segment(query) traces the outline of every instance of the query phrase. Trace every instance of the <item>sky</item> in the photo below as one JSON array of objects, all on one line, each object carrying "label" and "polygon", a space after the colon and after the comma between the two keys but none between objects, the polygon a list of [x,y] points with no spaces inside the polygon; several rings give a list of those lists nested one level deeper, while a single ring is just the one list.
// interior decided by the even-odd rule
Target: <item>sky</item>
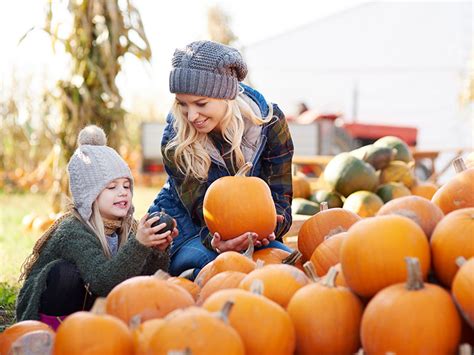
[{"label": "sky", "polygon": [[[131,0],[140,12],[153,54],[152,63],[144,63],[132,58],[127,58],[123,66],[123,70],[117,81],[123,97],[125,108],[141,115],[154,116],[166,114],[173,97],[168,93],[168,75],[170,68],[171,58],[175,48],[184,47],[188,42],[207,38],[207,9],[217,3],[231,19],[230,25],[238,40],[236,46],[245,46],[341,11],[365,3],[360,0],[275,0],[271,2],[251,0],[230,1],[226,0]],[[7,1],[0,1],[0,36],[2,47],[0,58],[0,91],[9,85],[12,72],[21,82],[26,76],[34,79],[23,80],[33,89],[40,89],[43,85],[53,89],[56,80],[67,72],[67,60],[61,53],[52,51],[51,42],[47,34],[39,29],[44,25],[46,0],[23,0]],[[20,42],[20,38],[32,28],[35,28]],[[151,119],[157,117],[145,117]]]}]

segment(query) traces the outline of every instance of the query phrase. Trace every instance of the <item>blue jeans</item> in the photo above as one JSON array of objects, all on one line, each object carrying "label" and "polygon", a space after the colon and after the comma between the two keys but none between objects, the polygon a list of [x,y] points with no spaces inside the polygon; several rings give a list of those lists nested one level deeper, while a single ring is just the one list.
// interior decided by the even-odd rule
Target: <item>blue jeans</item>
[{"label": "blue jeans", "polygon": [[[208,249],[202,244],[199,235],[186,242],[177,250],[172,254],[169,272],[172,276],[177,276],[187,269],[194,269],[193,276],[196,277],[200,270],[208,263],[215,259],[218,255],[217,253]],[[257,250],[268,248],[276,248],[285,250],[291,253],[293,250],[281,242],[275,240],[275,241],[270,242],[268,246],[255,248]]]}]

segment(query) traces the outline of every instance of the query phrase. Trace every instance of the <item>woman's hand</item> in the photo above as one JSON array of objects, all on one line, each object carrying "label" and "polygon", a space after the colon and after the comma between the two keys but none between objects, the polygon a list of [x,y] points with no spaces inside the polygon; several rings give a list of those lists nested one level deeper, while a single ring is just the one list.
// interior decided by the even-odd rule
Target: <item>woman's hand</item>
[{"label": "woman's hand", "polygon": [[178,230],[176,227],[171,231],[167,231],[163,233],[157,233],[161,230],[166,226],[166,223],[162,223],[154,227],[150,227],[154,222],[158,221],[160,217],[156,216],[147,220],[148,214],[144,215],[139,222],[136,235],[136,239],[142,244],[148,247],[152,247],[162,251],[166,249],[170,244],[173,239],[179,234]]}]

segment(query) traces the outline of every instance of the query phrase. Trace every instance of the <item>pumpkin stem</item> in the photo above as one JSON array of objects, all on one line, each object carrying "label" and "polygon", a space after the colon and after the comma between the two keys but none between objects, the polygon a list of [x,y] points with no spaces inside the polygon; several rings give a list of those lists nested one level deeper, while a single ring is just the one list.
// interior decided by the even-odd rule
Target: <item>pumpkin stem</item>
[{"label": "pumpkin stem", "polygon": [[36,330],[23,335],[15,341],[13,343],[10,348],[9,354],[52,354],[54,342],[52,335],[49,331],[41,330]]},{"label": "pumpkin stem", "polygon": [[301,251],[295,250],[285,258],[282,260],[282,264],[295,265],[296,262],[301,259],[302,255]]},{"label": "pumpkin stem", "polygon": [[453,165],[456,172],[457,173],[459,173],[467,169],[467,168],[462,157],[458,157],[453,161]]},{"label": "pumpkin stem", "polygon": [[472,350],[473,350],[472,346],[468,343],[464,343],[459,346],[459,355],[472,355]]},{"label": "pumpkin stem", "polygon": [[264,290],[264,286],[263,281],[259,279],[256,279],[252,281],[250,288],[250,292],[254,294],[261,295],[263,295]]},{"label": "pumpkin stem", "polygon": [[250,170],[253,166],[254,165],[250,162],[246,162],[237,172],[235,175],[236,176],[246,176],[246,175]]},{"label": "pumpkin stem", "polygon": [[188,347],[184,348],[186,349],[178,350],[172,350],[168,351],[167,355],[192,355],[192,352],[190,348]]},{"label": "pumpkin stem", "polygon": [[98,297],[95,301],[92,308],[91,308],[90,312],[97,315],[102,315],[106,313],[106,298],[104,297]]},{"label": "pumpkin stem", "polygon": [[229,316],[230,312],[234,305],[234,301],[230,300],[229,300],[225,302],[222,308],[218,313],[218,318],[220,318],[224,323],[229,324]]},{"label": "pumpkin stem", "polygon": [[248,242],[249,242],[248,246],[246,250],[243,254],[245,256],[252,260],[253,260],[254,246],[253,239],[251,235],[249,234],[248,238]]},{"label": "pumpkin stem", "polygon": [[467,262],[466,258],[462,256],[458,256],[460,257],[457,257],[455,261],[456,265],[460,268]]},{"label": "pumpkin stem", "polygon": [[317,282],[321,279],[318,276],[314,266],[312,262],[310,261],[308,261],[302,265],[306,274],[313,282]]},{"label": "pumpkin stem", "polygon": [[418,258],[410,257],[405,257],[405,261],[407,266],[407,277],[406,288],[413,291],[422,289],[424,288],[422,275]]},{"label": "pumpkin stem", "polygon": [[264,267],[265,266],[265,262],[263,260],[259,259],[257,259],[256,264],[256,269],[260,269]]},{"label": "pumpkin stem", "polygon": [[139,327],[142,321],[142,318],[140,314],[133,315],[129,322],[129,327],[132,331]]},{"label": "pumpkin stem", "polygon": [[154,277],[160,280],[166,280],[170,278],[172,276],[166,272],[160,269],[159,269],[154,273],[153,277]]},{"label": "pumpkin stem", "polygon": [[323,211],[328,210],[328,202],[326,201],[322,201],[320,204],[320,211]]},{"label": "pumpkin stem", "polygon": [[322,283],[323,285],[327,287],[332,288],[336,287],[335,282],[337,276],[339,272],[339,271],[336,267],[332,266],[331,266],[327,274],[324,278],[324,280]]}]

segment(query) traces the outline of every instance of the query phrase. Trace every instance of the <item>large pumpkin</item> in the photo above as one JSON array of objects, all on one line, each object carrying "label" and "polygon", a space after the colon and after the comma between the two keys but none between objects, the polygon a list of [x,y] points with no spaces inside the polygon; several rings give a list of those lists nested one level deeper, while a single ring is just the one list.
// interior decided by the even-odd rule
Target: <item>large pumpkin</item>
[{"label": "large pumpkin", "polygon": [[51,333],[55,333],[49,326],[44,323],[38,321],[32,320],[27,320],[16,323],[9,327],[4,330],[0,335],[0,354],[8,354],[10,348],[13,343],[23,335],[35,331],[41,330],[50,331]]},{"label": "large pumpkin", "polygon": [[360,347],[359,332],[363,309],[362,302],[347,287],[335,287],[336,268],[332,268],[327,277],[323,282],[309,284],[296,292],[288,304],[287,311],[291,318],[295,327],[296,337],[296,353],[301,354],[355,354]]},{"label": "large pumpkin", "polygon": [[178,308],[185,308],[195,304],[194,299],[188,291],[177,285],[164,280],[151,276],[137,276],[124,281],[113,288],[106,298],[106,313],[114,316],[122,320],[128,325],[132,317],[139,315],[143,321],[150,319],[163,317],[172,311]]},{"label": "large pumpkin", "polygon": [[435,227],[442,219],[444,215],[440,208],[427,199],[419,196],[407,196],[405,197],[401,197],[388,202],[378,211],[377,215],[398,214],[409,218],[416,222],[423,230],[428,238],[430,238]]},{"label": "large pumpkin", "polygon": [[[459,167],[455,169],[459,172],[445,184],[439,188],[433,196],[432,201],[442,209],[445,214],[458,209],[470,207],[474,207],[474,168],[469,168],[465,170],[461,170],[465,167]],[[456,166],[463,166],[458,159]]]},{"label": "large pumpkin", "polygon": [[464,317],[473,329],[474,327],[474,258],[470,258],[467,262],[464,258],[460,258],[462,261],[459,269],[454,278],[452,285],[452,294]]},{"label": "large pumpkin", "polygon": [[386,354],[391,353],[399,355],[410,354],[455,354],[460,339],[461,323],[458,313],[449,293],[439,286],[432,284],[423,284],[421,271],[416,261],[410,261],[410,266],[406,283],[399,283],[388,287],[380,291],[368,304],[363,314],[361,328],[361,338],[365,354]]},{"label": "large pumpkin", "polygon": [[318,245],[323,242],[326,237],[345,231],[355,223],[362,219],[356,214],[350,211],[340,208],[333,208],[331,209],[323,210],[306,220],[301,227],[298,233],[297,245],[299,250],[303,256],[303,260],[310,260],[312,254]]},{"label": "large pumpkin", "polygon": [[204,303],[202,307],[213,312],[219,311],[227,301],[231,300],[235,302],[229,317],[229,321],[233,328],[237,330],[244,344],[247,355],[292,355],[295,347],[295,333],[293,325],[289,315],[281,306],[267,298],[241,289],[225,289],[217,292],[211,295]]},{"label": "large pumpkin", "polygon": [[431,241],[431,247],[433,262],[433,267],[436,275],[443,285],[449,288],[456,273],[458,268],[455,262],[460,255],[466,258],[474,257],[474,208],[464,208],[450,213],[443,218],[437,225],[432,234]]},{"label": "large pumpkin", "polygon": [[349,196],[353,192],[361,190],[374,191],[378,183],[378,179],[374,168],[369,164],[353,156],[349,153],[340,153],[330,160],[324,171],[324,179],[330,188],[345,196]]},{"label": "large pumpkin", "polygon": [[235,176],[228,176],[222,177],[214,181],[206,191],[203,203],[203,211],[205,222],[211,233],[218,232],[223,240],[228,240],[239,236],[246,232],[252,232],[257,233],[259,239],[267,238],[274,230],[276,226],[276,210],[269,186],[265,181],[257,177],[248,177],[244,174],[250,169],[251,165],[247,163]]},{"label": "large pumpkin", "polygon": [[227,319],[229,310],[232,306],[232,302],[228,302],[220,312],[218,317],[201,308],[193,307],[183,310],[177,310],[169,314],[165,319],[163,325],[159,327],[151,337],[149,344],[149,354],[166,355],[178,351],[187,351],[194,355],[202,355],[213,354],[244,355],[244,345],[237,331],[229,325]]},{"label": "large pumpkin", "polygon": [[133,341],[131,333],[126,324],[119,319],[108,315],[99,315],[88,312],[76,312],[66,318],[57,331],[53,354],[56,355],[103,354],[119,354],[128,355],[133,354]]},{"label": "large pumpkin", "polygon": [[340,252],[341,264],[345,279],[350,288],[361,296],[370,297],[374,295],[383,288],[395,283],[402,282],[406,277],[405,257],[410,256],[419,258],[423,277],[427,276],[430,265],[430,250],[428,241],[422,229],[414,222],[408,218],[397,215],[387,215],[374,217],[365,219],[353,225],[349,230]]}]

